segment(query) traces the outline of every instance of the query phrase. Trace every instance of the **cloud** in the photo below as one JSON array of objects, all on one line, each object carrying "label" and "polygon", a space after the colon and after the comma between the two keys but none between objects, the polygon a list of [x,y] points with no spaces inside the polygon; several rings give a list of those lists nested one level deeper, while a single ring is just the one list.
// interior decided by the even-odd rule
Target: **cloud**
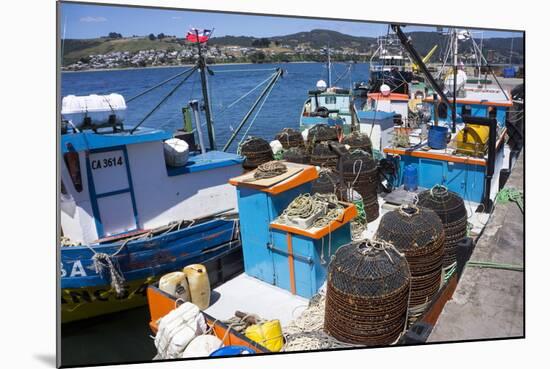
[{"label": "cloud", "polygon": [[175,20],[178,20],[183,18],[180,16],[172,16],[171,18]]},{"label": "cloud", "polygon": [[84,17],[80,18],[80,22],[85,22],[89,23],[94,22],[103,22],[107,21],[107,18],[99,16],[100,17],[96,17],[88,16],[86,17]]}]

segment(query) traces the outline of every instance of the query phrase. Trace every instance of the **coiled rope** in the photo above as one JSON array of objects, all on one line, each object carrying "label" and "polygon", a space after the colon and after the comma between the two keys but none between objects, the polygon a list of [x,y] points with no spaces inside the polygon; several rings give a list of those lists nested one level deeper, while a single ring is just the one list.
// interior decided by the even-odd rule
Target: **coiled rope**
[{"label": "coiled rope", "polygon": [[283,352],[300,351],[329,349],[351,347],[359,347],[359,346],[342,342],[330,336],[323,331],[325,311],[325,294],[318,294],[312,298],[308,307],[303,311],[301,315],[286,326],[283,330],[285,338],[285,344],[282,350]]},{"label": "coiled rope", "polygon": [[111,257],[105,253],[96,253],[92,258],[95,268],[98,274],[105,278],[107,274],[110,279],[112,288],[114,289],[117,297],[119,297],[123,295],[125,291],[124,282],[125,284],[125,279],[122,274],[117,263],[116,267]]},{"label": "coiled rope", "polygon": [[270,161],[266,163],[259,165],[254,175],[254,179],[265,179],[272,178],[287,172],[287,166],[280,161]]}]

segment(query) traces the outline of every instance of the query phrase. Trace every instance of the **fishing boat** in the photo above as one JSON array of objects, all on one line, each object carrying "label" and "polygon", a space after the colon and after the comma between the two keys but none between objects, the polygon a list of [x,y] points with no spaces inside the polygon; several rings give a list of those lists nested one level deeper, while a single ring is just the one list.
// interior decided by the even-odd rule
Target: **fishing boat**
[{"label": "fishing boat", "polygon": [[[61,110],[62,122],[60,175],[61,179],[61,216],[60,277],[62,321],[69,322],[132,308],[146,303],[146,288],[162,275],[195,263],[212,263],[216,268],[210,271],[223,273],[225,257],[240,252],[236,189],[228,183],[229,179],[241,174],[243,157],[225,152],[234,137],[230,139],[223,151],[216,150],[206,79],[207,67],[200,48],[207,38],[191,32],[187,40],[197,45],[199,57],[197,64],[127,100],[119,94],[79,96],[64,96]],[[203,134],[198,101],[190,101],[184,112],[185,128],[174,133],[142,125],[197,69],[200,73],[203,92],[207,134]],[[177,78],[182,79],[167,96],[138,123],[129,128],[125,122],[126,102],[132,101]],[[277,70],[260,99],[266,94],[283,72]],[[194,115],[195,126],[191,121],[191,111]],[[245,117],[235,135],[246,121]]]},{"label": "fishing boat", "polygon": [[[417,168],[419,185],[426,188],[439,184],[444,185],[466,199],[490,208],[490,202],[498,190],[499,176],[501,169],[512,169],[511,149],[505,144],[507,131],[506,126],[507,111],[514,105],[509,92],[501,88],[491,88],[467,83],[465,72],[459,69],[458,54],[459,30],[451,31],[454,63],[454,73],[446,77],[442,86],[434,80],[421,60],[418,60],[437,93],[422,99],[423,109],[428,111],[426,122],[431,132],[426,132],[427,126],[411,128],[404,143],[387,145],[383,151],[396,165],[399,172],[396,185],[403,185],[403,173],[406,166],[412,165]],[[400,28],[396,26],[395,30],[413,57],[418,59],[418,55]],[[436,132],[444,132],[435,143]]]},{"label": "fishing boat", "polygon": [[[125,129],[119,117],[124,111],[122,95],[80,97],[80,102],[86,99],[89,107],[92,100],[101,99],[114,125],[97,128],[93,115],[106,113],[99,110],[86,112],[91,129],[80,126],[74,118],[69,121],[72,126],[61,136],[61,229],[63,237],[61,248],[61,289],[62,317],[65,322],[122,310],[144,304],[146,286],[162,274],[193,262],[201,262],[224,254],[233,248],[239,248],[237,220],[229,216],[236,208],[235,190],[226,183],[229,178],[240,173],[242,159],[237,155],[214,151],[190,153],[184,165],[171,166],[166,151],[173,133],[151,128],[141,127],[135,130]],[[118,102],[115,115],[110,109],[115,106],[114,100]],[[77,97],[65,99],[66,105]],[[75,116],[76,112],[64,116]]]},{"label": "fishing boat", "polygon": [[[330,126],[338,126],[348,132],[354,118],[355,110],[353,97],[350,89],[333,86],[332,79],[332,67],[330,55],[330,48],[326,47],[327,61],[326,65],[327,71],[327,81],[322,79],[318,81],[314,90],[308,91],[308,97],[304,103],[302,109],[300,116],[300,130],[307,130],[317,124],[326,124]],[[341,75],[336,79],[336,84],[347,74],[351,73],[351,63]]]}]

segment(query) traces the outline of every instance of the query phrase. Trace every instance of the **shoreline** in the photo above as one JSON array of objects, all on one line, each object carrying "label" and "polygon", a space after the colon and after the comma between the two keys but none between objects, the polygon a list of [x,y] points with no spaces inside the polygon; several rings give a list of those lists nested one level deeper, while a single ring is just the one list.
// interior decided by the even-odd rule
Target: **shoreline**
[{"label": "shoreline", "polygon": [[[111,68],[90,69],[82,70],[65,70],[61,69],[60,73],[76,73],[95,72],[118,71],[135,70],[154,69],[177,68],[188,67],[192,67],[196,64],[180,64],[178,65],[149,66],[143,67],[133,67]],[[229,63],[209,64],[209,67],[223,66],[242,65],[258,65],[281,64],[300,64],[319,63],[323,62],[309,61],[298,61],[296,62],[283,62],[279,63],[275,62],[271,63],[253,63],[247,62]]]}]

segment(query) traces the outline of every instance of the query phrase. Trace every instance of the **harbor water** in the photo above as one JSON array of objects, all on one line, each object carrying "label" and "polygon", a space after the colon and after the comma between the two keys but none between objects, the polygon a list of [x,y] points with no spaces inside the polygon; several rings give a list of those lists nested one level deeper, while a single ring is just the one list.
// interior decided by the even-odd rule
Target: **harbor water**
[{"label": "harbor water", "polygon": [[[251,127],[250,123],[257,113],[252,114],[250,120],[243,128],[230,148],[229,152],[236,152],[239,143],[248,129],[248,135],[255,135],[270,140],[283,128],[288,127],[298,129],[300,113],[308,91],[314,89],[318,80],[327,80],[327,66],[323,63],[285,63],[275,64],[210,65],[214,75],[208,75],[208,81],[217,145],[220,149],[264,88],[265,84],[259,87],[236,104],[231,104],[272,75],[278,66],[284,70],[283,78],[277,82]],[[169,67],[120,70],[75,72],[64,72],[61,77],[61,96],[72,94],[77,95],[120,93],[127,100],[153,86],[183,71],[190,67]],[[174,131],[182,126],[182,108],[192,99],[202,100],[202,94],[199,73],[194,73],[159,109],[144,122],[143,126]],[[125,126],[130,127],[136,124],[166,96],[183,77],[180,77],[163,86],[128,103]],[[353,82],[369,80],[369,63],[353,63],[348,73],[349,63],[333,63],[332,68],[332,79],[335,86],[348,89]],[[202,123],[206,122],[202,116]]]}]

